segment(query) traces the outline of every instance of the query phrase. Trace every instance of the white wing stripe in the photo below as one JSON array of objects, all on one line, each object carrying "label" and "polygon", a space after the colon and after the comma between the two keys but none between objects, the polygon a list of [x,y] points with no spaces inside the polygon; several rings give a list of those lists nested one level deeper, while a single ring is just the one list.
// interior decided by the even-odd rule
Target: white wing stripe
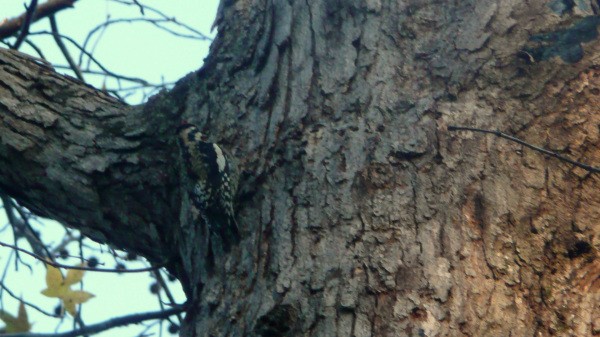
[{"label": "white wing stripe", "polygon": [[216,159],[220,173],[222,173],[225,171],[226,159],[221,149],[220,148],[217,144],[213,144],[213,147],[216,154]]}]

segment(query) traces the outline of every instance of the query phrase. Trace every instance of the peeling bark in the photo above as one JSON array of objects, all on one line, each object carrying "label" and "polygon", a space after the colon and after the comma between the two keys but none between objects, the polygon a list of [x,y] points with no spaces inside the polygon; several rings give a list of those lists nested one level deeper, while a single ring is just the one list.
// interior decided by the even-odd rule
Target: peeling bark
[{"label": "peeling bark", "polygon": [[[589,163],[599,163],[597,108],[600,104],[600,69],[594,64],[600,52],[592,5],[579,4],[569,9],[544,1],[405,1],[256,1],[238,1],[224,6],[220,32],[202,70],[183,79],[172,92],[162,94],[143,107],[126,107],[74,82],[43,71],[24,78],[25,85],[3,85],[0,160],[0,187],[39,213],[89,231],[105,234],[107,242],[146,253],[157,260],[176,243],[183,266],[179,275],[196,295],[181,336],[535,336],[599,334],[599,248],[598,177],[499,139],[467,133],[449,134],[445,126],[450,124],[499,129]],[[192,240],[174,242],[178,232],[177,162],[170,127],[180,118],[194,122],[238,157],[243,174],[238,220],[245,238],[239,248],[221,261],[219,270],[201,284]],[[3,69],[27,62],[2,56]],[[15,76],[21,71],[3,70],[0,77]],[[66,193],[78,203],[65,208]],[[60,109],[50,104],[62,96]],[[106,140],[97,148],[91,140]],[[33,114],[32,105],[45,108]],[[57,92],[44,96],[44,88]]]}]

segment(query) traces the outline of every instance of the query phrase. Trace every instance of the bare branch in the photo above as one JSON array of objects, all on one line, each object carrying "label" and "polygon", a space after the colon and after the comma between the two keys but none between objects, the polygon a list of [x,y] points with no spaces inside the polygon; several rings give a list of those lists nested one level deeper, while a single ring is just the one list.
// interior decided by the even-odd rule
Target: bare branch
[{"label": "bare branch", "polygon": [[31,303],[22,299],[21,297],[17,297],[9,288],[4,285],[4,283],[0,282],[0,288],[1,288],[5,291],[12,297],[16,300],[20,301],[21,302],[25,305],[34,309],[47,316],[56,318],[61,317],[51,313],[50,313]]},{"label": "bare branch", "polygon": [[[211,41],[212,39],[189,26],[179,22],[174,18],[163,17],[161,18],[128,18],[108,19],[90,30],[83,43],[84,50],[94,35],[100,31],[104,31],[109,26],[124,23],[148,23],[175,36],[184,38],[195,39],[203,41]],[[186,34],[178,32],[170,28],[163,26],[163,24],[169,24],[169,23],[181,28],[190,32],[192,34]],[[80,64],[81,60],[82,55],[80,57]]]},{"label": "bare branch", "polygon": [[[126,80],[131,82],[138,83],[144,85],[150,85],[146,80],[139,78],[122,75],[117,74],[109,70],[104,66],[95,58],[94,58],[92,54],[84,50],[82,46],[79,45],[76,41],[69,37],[59,34],[58,35],[62,38],[68,41],[83,52],[87,56],[103,71],[109,76]],[[52,32],[44,31],[39,31],[41,32],[30,33],[30,35],[52,35]]]},{"label": "bare branch", "polygon": [[[60,253],[60,251],[64,249],[71,243],[80,240],[81,236],[77,237],[73,236],[73,234],[69,231],[67,231],[67,232],[61,241],[57,246],[52,249],[52,253],[55,255]],[[67,229],[66,226],[65,229]]]},{"label": "bare branch", "polygon": [[[176,305],[176,302],[167,284],[161,274],[160,269],[159,271],[158,269],[153,272],[159,285],[164,291],[171,305]],[[182,319],[182,317],[178,314],[177,313],[177,317],[180,323],[181,323]]]},{"label": "bare branch", "polygon": [[31,2],[25,13],[25,19],[22,26],[20,33],[16,41],[12,47],[12,49],[16,49],[18,50],[28,34],[30,25],[32,21],[32,19],[37,7],[37,0],[31,0]]},{"label": "bare branch", "polygon": [[199,39],[205,40],[212,41],[213,39],[199,31],[183,23],[177,21],[176,18],[170,17],[159,10],[149,6],[141,4],[137,1],[129,2],[121,0],[112,0],[112,1],[120,4],[129,6],[134,5],[138,6],[142,9],[142,13],[144,16],[143,10],[147,10],[152,13],[153,13],[166,20],[174,23],[198,36]]},{"label": "bare branch", "polygon": [[180,306],[162,311],[135,314],[114,318],[97,324],[89,325],[84,328],[62,333],[27,333],[5,334],[4,337],[74,337],[86,334],[93,334],[97,333],[120,326],[123,326],[131,324],[136,324],[147,320],[162,319],[166,318],[172,315],[179,314],[185,310],[185,306]]},{"label": "bare branch", "polygon": [[[151,88],[156,89],[162,89],[167,88],[174,85],[177,82],[165,82],[167,83],[157,84],[149,83],[115,89],[105,89],[105,91],[137,91],[141,89]],[[123,76],[118,74],[112,73],[106,73],[106,72],[89,69],[83,68],[85,69],[81,69],[82,73],[87,74],[94,76],[100,76],[110,78],[117,80],[121,80],[136,83],[140,83],[137,81],[131,81],[131,77]],[[63,65],[54,65],[54,69],[70,70],[71,68],[67,66]]]},{"label": "bare branch", "polygon": [[61,36],[58,31],[58,26],[57,28],[56,20],[52,14],[49,18],[53,37],[57,45],[63,54],[68,63],[78,79],[85,82],[82,74],[79,68],[74,61],[70,54],[68,50],[62,41]]},{"label": "bare branch", "polygon": [[47,60],[44,54],[40,48],[38,46],[28,39],[25,39],[25,43],[31,47],[31,48],[35,50],[35,51],[41,59]]},{"label": "bare branch", "polygon": [[520,139],[498,131],[467,127],[459,126],[448,126],[448,131],[468,131],[484,133],[492,134],[498,137],[510,140],[524,146],[547,155],[556,158],[560,160],[571,164],[575,166],[583,169],[591,173],[600,173],[600,169],[571,159],[549,150],[530,144]]},{"label": "bare branch", "polygon": [[100,272],[125,273],[132,273],[154,271],[163,267],[167,264],[165,263],[145,268],[135,269],[121,269],[97,268],[74,266],[70,266],[47,260],[43,257],[16,246],[5,243],[0,241],[0,246],[10,248],[17,251],[22,252],[39,260],[47,264],[57,268],[71,269],[80,270]]},{"label": "bare branch", "polygon": [[137,1],[139,0],[132,0],[134,4],[135,4],[139,7],[141,15],[145,15],[144,6]]},{"label": "bare branch", "polygon": [[[5,211],[11,225],[20,234],[18,235],[25,238],[33,250],[35,254],[49,258],[53,260],[53,256],[29,222],[30,215],[19,205],[13,200],[7,196],[0,193],[0,199],[5,207]],[[13,211],[16,211],[19,215],[20,219],[17,218]]]},{"label": "bare branch", "polygon": [[[73,4],[78,0],[47,0],[45,3],[38,5],[31,19],[31,23],[54,14],[59,11],[64,9],[73,7]],[[27,16],[27,12],[26,12],[17,17],[7,20],[0,25],[0,39],[4,39],[17,33],[22,28]]]}]

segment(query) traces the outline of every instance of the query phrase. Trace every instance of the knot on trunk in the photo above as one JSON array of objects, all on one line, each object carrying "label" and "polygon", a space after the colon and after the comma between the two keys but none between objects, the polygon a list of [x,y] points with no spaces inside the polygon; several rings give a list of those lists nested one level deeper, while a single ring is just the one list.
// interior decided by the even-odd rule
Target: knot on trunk
[{"label": "knot on trunk", "polygon": [[267,313],[259,318],[255,327],[254,332],[256,336],[267,337],[282,337],[287,335],[296,325],[298,317],[298,312],[293,306],[286,304],[277,305]]}]

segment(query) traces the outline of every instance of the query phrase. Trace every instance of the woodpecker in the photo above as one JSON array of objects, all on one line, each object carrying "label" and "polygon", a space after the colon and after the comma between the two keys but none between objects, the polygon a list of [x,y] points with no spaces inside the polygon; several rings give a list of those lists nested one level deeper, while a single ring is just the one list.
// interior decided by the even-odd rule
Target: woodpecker
[{"label": "woodpecker", "polygon": [[221,240],[223,249],[226,253],[230,252],[232,245],[240,243],[240,236],[234,212],[234,199],[237,191],[238,177],[230,157],[218,144],[209,142],[195,125],[184,123],[178,127],[179,144],[182,156],[184,173],[187,177],[189,186],[184,186],[186,192],[190,199],[190,208],[195,222],[204,221],[208,227],[210,235],[209,240],[217,235]]}]

